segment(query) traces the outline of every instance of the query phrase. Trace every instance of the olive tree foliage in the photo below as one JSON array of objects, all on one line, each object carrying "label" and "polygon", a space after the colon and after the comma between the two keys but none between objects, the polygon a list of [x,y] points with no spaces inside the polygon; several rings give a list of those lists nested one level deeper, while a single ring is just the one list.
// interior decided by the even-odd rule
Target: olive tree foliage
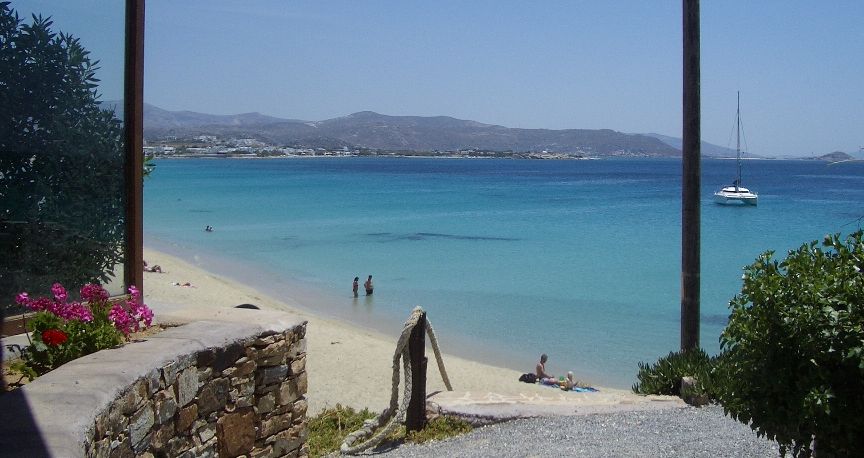
[{"label": "olive tree foliage", "polygon": [[864,450],[864,305],[864,244],[861,230],[843,239],[838,235],[827,236],[821,244],[814,241],[790,252],[784,261],[774,260],[772,251],[765,253],[745,269],[742,291],[730,303],[731,312],[730,321],[720,337],[724,354],[718,367],[722,381],[720,400],[728,414],[780,444],[782,455],[789,451],[794,456],[810,456],[815,447],[817,456],[852,456]]},{"label": "olive tree foliage", "polygon": [[21,20],[7,2],[0,2],[0,260],[0,305],[13,303],[15,293],[25,289],[33,294],[48,293],[53,282],[75,285],[96,281],[106,284],[114,275],[114,269],[124,258],[124,159],[123,126],[111,110],[99,108],[96,76],[97,64],[74,36],[53,32],[51,19],[34,15],[30,24]]}]

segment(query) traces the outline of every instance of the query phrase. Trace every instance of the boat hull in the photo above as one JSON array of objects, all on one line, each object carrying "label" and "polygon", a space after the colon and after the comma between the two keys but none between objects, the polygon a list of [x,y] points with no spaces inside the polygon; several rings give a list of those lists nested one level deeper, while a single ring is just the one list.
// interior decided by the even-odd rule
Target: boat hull
[{"label": "boat hull", "polygon": [[756,194],[748,193],[726,193],[721,191],[714,194],[714,199],[715,203],[725,205],[757,206],[758,202],[758,197]]}]

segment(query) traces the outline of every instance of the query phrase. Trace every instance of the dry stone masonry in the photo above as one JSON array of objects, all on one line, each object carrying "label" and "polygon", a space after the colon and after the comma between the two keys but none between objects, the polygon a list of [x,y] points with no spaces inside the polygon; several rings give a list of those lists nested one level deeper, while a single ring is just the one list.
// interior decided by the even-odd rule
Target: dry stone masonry
[{"label": "dry stone masonry", "polygon": [[[34,419],[35,430],[56,430],[60,421],[39,409],[59,411],[77,418],[65,427],[66,437],[45,437],[35,442],[32,437],[36,431],[29,430],[31,446],[44,448],[53,456],[138,457],[307,457],[307,404],[305,396],[307,390],[305,322],[288,326],[256,326],[244,322],[197,322],[166,330],[148,340],[76,360],[18,390],[27,400],[22,405],[35,404],[31,412],[19,412]],[[66,409],[76,409],[75,405],[51,406],[61,396],[55,391],[70,388],[84,391],[77,401],[90,404],[83,412],[70,413]],[[89,391],[103,389],[117,378],[131,381],[105,397]],[[243,311],[254,318],[263,318],[264,311]],[[121,374],[112,373],[110,366],[121,360],[126,360],[116,368]],[[12,400],[5,396],[0,399],[0,410]],[[93,397],[98,398],[96,407],[87,401]],[[79,414],[89,414],[89,422]],[[13,439],[2,434],[0,440]],[[38,450],[23,448],[17,452]],[[99,408],[99,397],[105,398]]]}]

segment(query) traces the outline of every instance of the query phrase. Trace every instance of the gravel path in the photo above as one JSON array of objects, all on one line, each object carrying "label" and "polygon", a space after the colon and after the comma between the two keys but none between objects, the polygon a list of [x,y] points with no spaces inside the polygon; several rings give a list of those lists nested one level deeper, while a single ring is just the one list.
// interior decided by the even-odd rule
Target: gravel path
[{"label": "gravel path", "polygon": [[403,445],[396,449],[381,453],[387,457],[511,457],[540,456],[603,457],[778,457],[778,449],[775,443],[758,437],[749,427],[724,416],[720,406],[710,406],[699,409],[693,408],[562,417],[553,417],[524,419],[480,428],[467,435],[435,443],[415,445]]}]

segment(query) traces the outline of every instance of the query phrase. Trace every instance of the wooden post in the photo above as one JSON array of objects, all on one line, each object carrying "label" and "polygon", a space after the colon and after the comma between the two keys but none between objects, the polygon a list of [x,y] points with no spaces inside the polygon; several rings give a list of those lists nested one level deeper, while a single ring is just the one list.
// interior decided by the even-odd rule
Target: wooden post
[{"label": "wooden post", "polygon": [[124,173],[126,202],[125,215],[125,245],[124,290],[133,284],[143,293],[143,114],[144,4],[145,0],[126,0],[125,67],[124,115],[126,160]]},{"label": "wooden post", "polygon": [[425,337],[426,313],[423,312],[413,330],[409,339],[409,351],[412,376],[412,383],[411,396],[406,414],[406,427],[407,431],[417,431],[422,430],[425,425],[426,419],[426,379],[427,359],[425,356]]},{"label": "wooden post", "polygon": [[700,35],[699,0],[683,0],[683,100],[682,181],[682,262],[681,285],[681,350],[699,348],[700,318],[700,211],[701,138],[700,99]]}]

